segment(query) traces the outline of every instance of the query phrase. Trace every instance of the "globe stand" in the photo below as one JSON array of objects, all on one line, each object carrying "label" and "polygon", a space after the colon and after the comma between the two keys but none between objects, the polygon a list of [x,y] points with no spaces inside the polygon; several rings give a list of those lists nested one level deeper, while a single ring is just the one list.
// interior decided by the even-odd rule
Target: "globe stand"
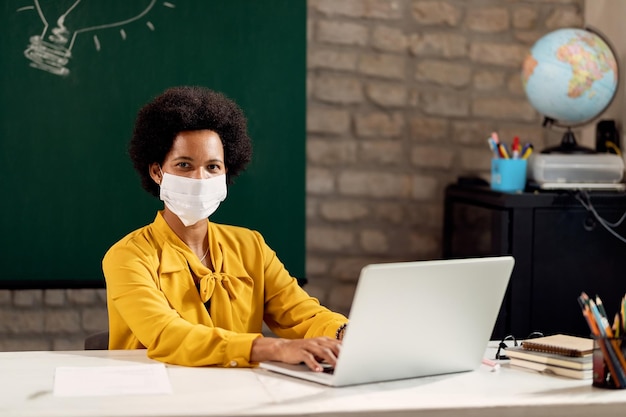
[{"label": "globe stand", "polygon": [[[597,152],[590,148],[578,145],[575,136],[570,127],[569,126],[563,136],[560,144],[556,146],[546,148],[541,151],[542,154],[594,154]],[[554,120],[546,117],[544,120],[543,126],[552,125]]]},{"label": "globe stand", "polygon": [[541,153],[546,154],[554,153],[567,154],[594,154],[597,152],[590,148],[578,145],[576,141],[574,134],[569,128],[564,134],[560,145],[555,146],[547,148],[541,151]]}]

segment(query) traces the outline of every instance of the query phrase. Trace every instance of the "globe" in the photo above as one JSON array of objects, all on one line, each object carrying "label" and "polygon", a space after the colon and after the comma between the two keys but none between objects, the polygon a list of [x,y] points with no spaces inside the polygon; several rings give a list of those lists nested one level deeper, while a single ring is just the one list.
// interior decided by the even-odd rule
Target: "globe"
[{"label": "globe", "polygon": [[[533,45],[523,63],[522,70],[522,81],[526,95],[531,105],[540,113],[545,116],[545,124],[570,127],[587,123],[599,116],[609,106],[617,91],[619,72],[615,53],[601,36],[589,30],[570,28],[555,30],[542,37]],[[564,141],[574,142],[571,146],[577,146],[569,128],[570,137]]]}]

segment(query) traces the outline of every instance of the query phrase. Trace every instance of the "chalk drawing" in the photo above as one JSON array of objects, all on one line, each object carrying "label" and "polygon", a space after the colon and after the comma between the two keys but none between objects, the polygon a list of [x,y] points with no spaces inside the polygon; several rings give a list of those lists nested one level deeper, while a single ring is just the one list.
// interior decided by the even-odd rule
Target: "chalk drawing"
[{"label": "chalk drawing", "polygon": [[[18,8],[17,12],[36,11],[43,25],[43,29],[40,35],[31,36],[29,44],[24,52],[25,57],[31,61],[29,65],[34,68],[60,76],[68,76],[70,72],[68,65],[72,56],[72,49],[78,35],[128,24],[144,17],[155,5],[156,0],[133,0],[127,3],[126,16],[115,16],[112,21],[102,23],[102,13],[98,13],[94,6],[102,7],[102,3],[107,4],[111,0],[47,0],[33,0],[32,6],[26,6]],[[94,48],[99,51],[101,47],[100,39],[93,33]],[[124,29],[120,29],[120,35],[123,41],[127,39],[127,34]],[[170,2],[163,2],[163,7],[174,8],[174,4]],[[154,31],[154,25],[150,22],[146,22],[147,27]]]}]

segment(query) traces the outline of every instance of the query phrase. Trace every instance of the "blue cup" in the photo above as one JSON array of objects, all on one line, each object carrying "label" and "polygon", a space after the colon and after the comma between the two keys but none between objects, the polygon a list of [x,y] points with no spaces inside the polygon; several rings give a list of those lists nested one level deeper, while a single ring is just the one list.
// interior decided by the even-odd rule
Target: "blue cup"
[{"label": "blue cup", "polygon": [[491,162],[491,187],[493,190],[505,192],[515,192],[524,191],[526,184],[527,163],[526,159],[502,159],[494,158]]}]

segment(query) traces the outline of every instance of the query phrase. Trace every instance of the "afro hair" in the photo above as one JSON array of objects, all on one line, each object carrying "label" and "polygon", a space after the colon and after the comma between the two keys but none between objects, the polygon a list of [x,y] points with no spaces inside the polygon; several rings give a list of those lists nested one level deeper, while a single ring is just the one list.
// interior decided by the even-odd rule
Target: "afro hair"
[{"label": "afro hair", "polygon": [[149,166],[155,162],[162,164],[166,156],[171,149],[176,136],[182,131],[209,130],[216,132],[220,137],[224,150],[228,184],[245,169],[252,157],[252,144],[247,132],[247,121],[242,111],[237,104],[222,94],[203,87],[193,86],[183,86],[168,89],[139,110],[128,150],[135,169],[140,175],[143,188],[154,196],[159,197],[159,188],[149,175]]}]

